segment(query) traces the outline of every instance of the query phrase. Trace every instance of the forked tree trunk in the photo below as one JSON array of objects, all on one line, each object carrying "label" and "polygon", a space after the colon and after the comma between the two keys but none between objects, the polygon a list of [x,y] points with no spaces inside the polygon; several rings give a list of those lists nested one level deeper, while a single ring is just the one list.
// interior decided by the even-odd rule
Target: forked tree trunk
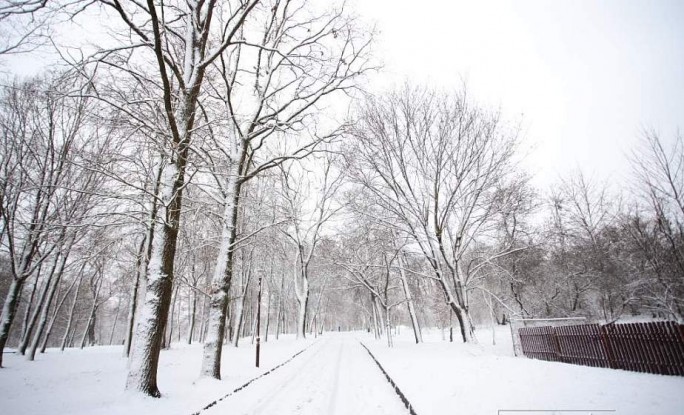
[{"label": "forked tree trunk", "polygon": [[461,334],[464,343],[466,343],[474,341],[473,334],[473,328],[468,313],[469,311],[464,299],[464,293],[459,291],[463,287],[455,287],[458,298],[454,298],[454,296],[447,286],[446,282],[444,280],[445,277],[441,270],[437,270],[438,282],[445,296],[447,303],[456,316],[458,321]]}]

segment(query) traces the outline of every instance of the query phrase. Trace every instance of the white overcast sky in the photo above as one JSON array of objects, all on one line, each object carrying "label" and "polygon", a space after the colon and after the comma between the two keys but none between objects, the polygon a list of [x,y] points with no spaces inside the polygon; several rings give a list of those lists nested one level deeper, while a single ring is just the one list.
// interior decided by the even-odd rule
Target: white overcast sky
[{"label": "white overcast sky", "polygon": [[654,128],[670,141],[680,127],[684,129],[684,1],[611,0],[497,1],[399,0],[355,0],[353,6],[363,19],[375,23],[379,33],[376,51],[384,66],[383,73],[373,83],[385,86],[409,80],[419,80],[435,86],[458,87],[465,81],[471,96],[502,111],[505,117],[514,120],[522,116],[527,145],[535,145],[524,164],[535,175],[534,184],[545,187],[578,168],[600,180],[624,182],[630,173],[627,157],[644,128]]},{"label": "white overcast sky", "polygon": [[[627,157],[645,128],[654,128],[670,142],[680,127],[684,133],[684,0],[348,0],[352,9],[368,24],[374,24],[379,32],[374,52],[385,67],[371,81],[371,88],[386,88],[409,80],[427,83],[435,87],[458,88],[465,82],[471,97],[501,111],[508,120],[516,121],[522,118],[527,156],[523,164],[534,176],[534,184],[543,188],[557,182],[558,177],[578,169],[600,180],[625,183],[630,173]],[[50,59],[22,55],[8,65],[16,72],[26,74],[37,70]],[[96,18],[84,28],[61,29],[74,37],[84,30],[94,36],[100,29]]]}]

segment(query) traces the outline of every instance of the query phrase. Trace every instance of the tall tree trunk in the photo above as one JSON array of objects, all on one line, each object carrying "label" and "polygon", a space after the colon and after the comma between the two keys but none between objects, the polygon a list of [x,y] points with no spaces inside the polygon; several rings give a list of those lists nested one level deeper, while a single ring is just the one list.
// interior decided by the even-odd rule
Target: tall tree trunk
[{"label": "tall tree trunk", "polygon": [[422,342],[422,335],[420,326],[417,317],[412,296],[406,275],[404,268],[405,268],[405,264],[403,260],[403,252],[400,252],[398,256],[397,256],[400,269],[399,268],[399,273],[403,291],[404,293],[411,322],[414,334],[415,341],[417,344]]},{"label": "tall tree trunk", "polygon": [[76,283],[78,278],[74,278],[74,280],[71,284],[67,289],[58,303],[57,306],[53,312],[51,319],[42,342],[40,349],[40,353],[44,353],[45,351],[56,320],[59,313],[69,294]]},{"label": "tall tree trunk", "polygon": [[241,184],[239,175],[246,153],[242,151],[238,158],[232,163],[229,186],[224,207],[221,243],[211,285],[207,334],[205,340],[201,371],[200,375],[220,379],[221,358],[231,280],[233,275],[235,245],[237,234],[237,223],[239,208],[239,197],[241,189]]},{"label": "tall tree trunk", "polygon": [[177,325],[177,340],[180,344],[181,338],[181,296],[177,296]]},{"label": "tall tree trunk", "polygon": [[133,333],[135,322],[135,318],[138,307],[137,307],[141,291],[141,281],[143,278],[150,252],[152,235],[153,223],[155,214],[151,213],[151,221],[147,233],[142,239],[139,245],[136,259],[136,263],[134,283],[131,291],[127,317],[127,322],[124,341],[123,354],[126,358],[129,356],[133,338]]},{"label": "tall tree trunk", "polygon": [[42,307],[40,318],[40,321],[35,334],[31,343],[27,357],[28,360],[33,361],[35,357],[35,354],[46,326],[47,324],[49,312],[55,294],[60,283],[71,248],[71,244],[70,243],[65,252],[61,256],[61,262],[58,270],[50,287],[45,303]]},{"label": "tall tree trunk", "polygon": [[[32,314],[25,332],[18,347],[18,350],[23,356],[31,341],[34,329],[39,318],[42,314],[48,294],[51,290],[53,280],[59,261],[59,255],[55,255],[54,260],[49,273],[39,297],[38,302]],[[36,278],[40,277],[38,274]]]},{"label": "tall tree trunk", "polygon": [[169,334],[165,341],[164,346],[165,349],[169,349],[171,347],[171,343],[173,335],[174,323],[174,312],[176,308],[177,299],[178,295],[178,287],[177,285],[172,296],[171,303],[171,309],[167,320],[168,322],[165,332]]},{"label": "tall tree trunk", "polygon": [[200,314],[200,320],[199,335],[199,341],[203,343],[204,341],[204,335],[206,320],[206,306],[207,300],[205,296],[203,296],[201,302],[201,306],[199,316]]},{"label": "tall tree trunk", "polygon": [[120,302],[119,302],[116,309],[114,322],[110,333],[108,345],[112,345],[116,327],[117,324],[121,306]]},{"label": "tall tree trunk", "polygon": [[[164,330],[166,325],[173,287],[174,263],[179,226],[183,190],[188,151],[189,130],[185,130],[178,154],[172,155],[175,159],[167,164],[160,181],[160,199],[157,217],[154,226],[154,236],[147,270],[146,289],[134,335],[134,344],[131,350],[126,386],[126,390],[136,390],[154,397],[161,397],[157,384],[157,372]],[[181,119],[191,128],[190,114],[194,112],[194,103],[186,102],[180,106],[183,107]]]},{"label": "tall tree trunk", "polygon": [[298,339],[302,339],[306,338],[306,319],[308,299],[308,292],[303,291],[302,295],[297,297],[298,310],[297,319],[297,329],[296,336]]},{"label": "tall tree trunk", "polygon": [[[29,323],[32,312],[31,314],[33,304],[39,283],[39,278],[36,277],[33,282],[30,296],[25,308],[21,331],[22,339],[26,337]],[[40,275],[41,266],[40,265],[36,274],[36,275]]]},{"label": "tall tree trunk", "polygon": [[249,286],[252,272],[251,267],[251,254],[250,256],[250,264],[247,269],[245,285],[243,291],[240,302],[236,311],[236,315],[234,320],[235,324],[232,341],[233,346],[238,347],[239,339],[244,329],[244,321],[245,307],[249,291]]},{"label": "tall tree trunk", "polygon": [[283,308],[284,284],[284,273],[281,273],[280,290],[278,295],[278,299],[276,319],[276,329],[275,333],[276,341],[279,337],[279,335],[281,328],[281,324]]},{"label": "tall tree trunk", "polygon": [[103,276],[101,274],[97,281],[95,289],[93,302],[82,338],[80,348],[83,349],[86,344],[87,339],[90,346],[94,343],[94,330],[96,313],[99,306],[98,302],[99,294],[102,283]]},{"label": "tall tree trunk", "polygon": [[77,278],[78,280],[75,292],[73,301],[70,308],[69,316],[67,324],[64,335],[62,340],[60,349],[63,351],[68,343],[74,319],[75,309],[77,302],[80,288],[86,263],[84,262],[78,274]]},{"label": "tall tree trunk", "polygon": [[321,302],[330,274],[326,274],[326,276],[323,283],[318,297],[316,301],[316,306],[314,307],[313,314],[310,321],[309,325],[310,333],[316,333],[315,328],[315,322],[317,322],[318,314],[319,316]]},{"label": "tall tree trunk", "polygon": [[393,347],[393,343],[391,325],[390,308],[384,305],[383,304],[383,308],[385,316],[386,334],[388,347]]},{"label": "tall tree trunk", "polygon": [[473,342],[473,330],[468,313],[468,309],[465,303],[462,291],[462,286],[457,283],[455,285],[455,290],[458,298],[455,298],[445,282],[443,273],[435,268],[438,276],[438,282],[441,287],[447,303],[456,316],[459,323],[461,335],[464,343]]},{"label": "tall tree trunk", "polygon": [[2,316],[0,320],[0,367],[2,367],[2,358],[7,339],[8,339],[11,326],[13,320],[17,309],[24,279],[13,278],[6,296],[2,312]]},{"label": "tall tree trunk", "polygon": [[267,300],[267,306],[266,317],[265,330],[264,341],[267,342],[268,340],[268,336],[270,323],[271,303],[272,294],[270,288],[268,293]]},{"label": "tall tree trunk", "polygon": [[375,296],[371,293],[371,303],[373,322],[374,335],[375,339],[379,339],[380,337],[380,329],[378,320],[378,315]]},{"label": "tall tree trunk", "polygon": [[190,311],[190,317],[188,334],[187,343],[192,344],[195,327],[196,317],[196,312],[197,294],[195,290],[192,290],[192,299]]},{"label": "tall tree trunk", "polygon": [[306,326],[307,308],[309,297],[309,286],[306,267],[304,266],[298,271],[295,265],[295,291],[297,303],[297,318],[296,339],[302,339],[306,338]]}]

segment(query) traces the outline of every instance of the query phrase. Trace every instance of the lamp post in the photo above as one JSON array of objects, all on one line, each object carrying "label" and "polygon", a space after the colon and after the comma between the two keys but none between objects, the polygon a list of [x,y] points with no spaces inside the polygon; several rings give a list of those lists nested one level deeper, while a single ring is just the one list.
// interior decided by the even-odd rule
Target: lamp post
[{"label": "lamp post", "polygon": [[262,285],[262,279],[263,273],[259,271],[258,294],[257,314],[256,335],[256,367],[259,367],[260,361],[260,315],[261,307]]}]

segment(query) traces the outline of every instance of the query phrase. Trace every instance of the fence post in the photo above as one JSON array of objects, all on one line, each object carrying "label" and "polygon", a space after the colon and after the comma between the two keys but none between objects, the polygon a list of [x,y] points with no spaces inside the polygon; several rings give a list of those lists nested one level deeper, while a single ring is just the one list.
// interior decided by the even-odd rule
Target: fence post
[{"label": "fence post", "polygon": [[509,322],[509,326],[511,333],[512,341],[514,356],[523,356],[521,340],[519,332],[519,329],[525,326],[523,321],[522,327],[519,327],[518,320],[511,319]]},{"label": "fence post", "polygon": [[607,332],[606,325],[600,325],[599,328],[601,342],[603,346],[605,353],[607,357],[608,367],[614,369],[618,368],[614,358],[613,352],[610,343],[610,339]]},{"label": "fence post", "polygon": [[554,346],[557,358],[557,361],[564,362],[565,362],[565,360],[561,352],[561,348],[557,337],[556,328],[552,326],[550,326],[550,332],[551,336]]}]

